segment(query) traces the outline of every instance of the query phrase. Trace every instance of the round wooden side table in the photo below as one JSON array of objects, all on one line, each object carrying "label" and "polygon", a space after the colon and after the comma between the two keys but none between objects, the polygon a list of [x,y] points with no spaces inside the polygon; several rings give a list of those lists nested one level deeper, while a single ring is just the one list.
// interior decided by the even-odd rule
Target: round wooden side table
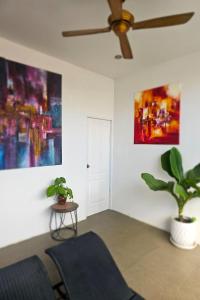
[{"label": "round wooden side table", "polygon": [[[65,230],[72,230],[74,233],[74,235],[77,235],[77,224],[78,220],[77,215],[78,204],[74,202],[67,202],[64,204],[55,204],[51,206],[51,213],[49,227],[51,236],[54,240],[61,241],[65,240],[64,234]],[[71,226],[69,225],[65,225],[65,218],[68,213],[70,214],[71,220]]]}]

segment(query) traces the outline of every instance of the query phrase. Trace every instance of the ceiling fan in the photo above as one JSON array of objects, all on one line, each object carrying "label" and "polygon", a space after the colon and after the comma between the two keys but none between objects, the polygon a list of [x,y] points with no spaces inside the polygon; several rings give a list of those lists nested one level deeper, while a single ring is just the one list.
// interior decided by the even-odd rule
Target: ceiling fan
[{"label": "ceiling fan", "polygon": [[110,32],[112,30],[118,36],[120,43],[121,50],[123,58],[128,59],[132,59],[133,57],[132,51],[128,40],[127,33],[130,28],[134,30],[156,28],[184,24],[190,20],[194,14],[194,12],[185,13],[151,19],[137,22],[134,21],[134,16],[129,11],[122,9],[122,3],[126,0],[107,0],[111,11],[111,14],[108,19],[109,26],[104,28],[67,31],[62,32],[63,37],[69,37],[102,33]]}]

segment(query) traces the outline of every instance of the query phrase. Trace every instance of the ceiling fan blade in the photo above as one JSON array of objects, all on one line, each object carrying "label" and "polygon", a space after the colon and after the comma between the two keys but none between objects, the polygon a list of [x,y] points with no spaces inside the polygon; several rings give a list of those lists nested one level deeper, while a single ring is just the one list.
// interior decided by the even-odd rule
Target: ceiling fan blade
[{"label": "ceiling fan blade", "polygon": [[93,29],[78,30],[70,31],[66,31],[62,32],[63,37],[69,37],[85,35],[95,34],[102,33],[110,32],[111,30],[110,26],[105,28]]},{"label": "ceiling fan blade", "polygon": [[112,11],[113,18],[117,20],[121,19],[122,9],[122,0],[108,0],[108,3],[110,7],[111,13]]},{"label": "ceiling fan blade", "polygon": [[170,26],[179,25],[187,23],[192,17],[194,14],[194,12],[188,12],[190,13],[179,14],[168,16],[157,18],[146,20],[134,23],[132,27],[134,31],[135,30],[141,29],[156,28]]},{"label": "ceiling fan blade", "polygon": [[132,51],[130,46],[128,38],[126,33],[122,33],[124,34],[118,34],[118,35],[120,42],[121,49],[123,57],[123,58],[128,59],[132,59],[133,57]]}]

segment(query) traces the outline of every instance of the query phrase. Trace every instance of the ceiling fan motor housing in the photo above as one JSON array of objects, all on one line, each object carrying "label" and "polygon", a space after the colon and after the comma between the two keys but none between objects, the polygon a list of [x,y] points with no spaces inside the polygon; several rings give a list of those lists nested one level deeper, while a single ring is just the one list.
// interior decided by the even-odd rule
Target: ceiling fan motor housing
[{"label": "ceiling fan motor housing", "polygon": [[114,32],[118,35],[122,33],[126,33],[130,28],[133,25],[134,21],[134,17],[130,12],[126,10],[122,10],[121,18],[117,20],[112,16],[114,15],[110,15],[108,19],[108,22]]}]

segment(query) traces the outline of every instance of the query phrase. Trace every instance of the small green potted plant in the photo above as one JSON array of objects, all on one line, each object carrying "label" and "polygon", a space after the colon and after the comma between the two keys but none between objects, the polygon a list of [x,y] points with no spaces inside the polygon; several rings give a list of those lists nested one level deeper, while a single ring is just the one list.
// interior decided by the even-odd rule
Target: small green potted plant
[{"label": "small green potted plant", "polygon": [[161,156],[161,163],[163,170],[167,172],[174,180],[166,182],[155,178],[155,177],[148,173],[142,173],[141,176],[151,190],[156,191],[166,191],[170,193],[174,198],[177,204],[178,208],[178,217],[172,218],[171,227],[171,235],[170,239],[172,243],[178,247],[186,249],[191,249],[197,246],[197,233],[196,218],[191,217],[187,217],[183,215],[183,211],[186,204],[192,199],[200,196],[200,189],[199,185],[200,181],[200,164],[197,165],[192,169],[185,173],[184,173],[182,165],[182,158],[180,153],[177,148],[173,147],[162,155]]},{"label": "small green potted plant", "polygon": [[51,185],[47,188],[46,193],[47,197],[57,196],[57,200],[59,204],[65,204],[67,199],[67,198],[72,199],[73,197],[73,193],[71,189],[72,188],[67,187],[66,183],[66,179],[63,177],[59,177],[54,180],[54,184]]}]

